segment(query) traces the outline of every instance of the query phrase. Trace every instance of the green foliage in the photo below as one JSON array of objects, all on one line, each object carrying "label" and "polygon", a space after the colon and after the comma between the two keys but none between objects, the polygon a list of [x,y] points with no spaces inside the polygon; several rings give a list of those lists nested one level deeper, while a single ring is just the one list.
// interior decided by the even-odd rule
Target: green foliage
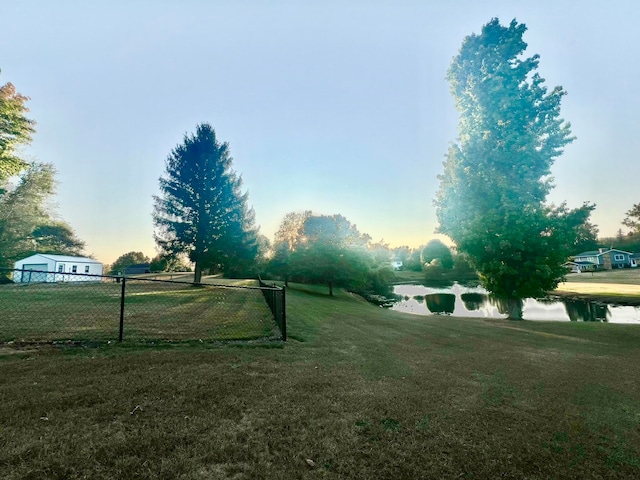
[{"label": "green foliage", "polygon": [[39,252],[66,254],[80,254],[85,244],[76,237],[71,228],[66,223],[52,218],[50,207],[47,203],[49,199],[55,192],[55,170],[51,164],[31,164],[20,177],[16,186],[0,192],[0,267],[10,268],[17,259]]},{"label": "green foliage", "polygon": [[290,274],[290,263],[291,255],[295,250],[304,237],[303,229],[306,221],[312,214],[311,210],[302,212],[291,212],[287,213],[282,221],[278,230],[275,234],[274,240],[273,253],[271,258],[265,267],[267,274],[271,276],[275,276],[283,278],[287,287]]},{"label": "green foliage", "polygon": [[576,231],[576,238],[573,247],[573,254],[577,254],[586,251],[598,249],[598,227],[590,223],[587,219],[583,224],[577,226]]},{"label": "green foliage", "polygon": [[150,268],[151,272],[191,272],[191,266],[180,256],[165,256],[158,254],[150,262]]},{"label": "green foliage", "polygon": [[329,286],[329,293],[333,296],[333,288],[338,286],[353,290],[360,290],[366,287],[369,273],[371,269],[371,258],[366,250],[324,242],[313,242],[308,246],[299,249],[292,253],[290,260],[290,267],[293,277],[307,283],[325,284]]},{"label": "green foliage", "polygon": [[483,285],[497,296],[511,298],[539,296],[555,287],[564,274],[562,265],[577,243],[578,229],[583,228],[594,206],[589,204],[575,210],[568,210],[564,204],[557,208],[546,206],[544,202],[552,186],[550,170],[555,159],[572,140],[570,125],[560,118],[560,101],[566,93],[560,86],[548,91],[537,71],[540,56],[522,57],[527,45],[522,38],[527,27],[513,20],[507,28],[494,19],[482,28],[481,34],[466,37],[448,72],[448,77],[460,116],[458,140],[449,148],[435,204],[441,232],[452,238],[474,268],[478,270]]},{"label": "green foliage", "polygon": [[338,286],[353,290],[363,289],[367,284],[369,274],[373,265],[373,260],[367,251],[366,246],[370,237],[359,232],[356,226],[352,224],[342,215],[311,215],[309,211],[303,214],[304,222],[298,230],[298,237],[293,244],[295,249],[289,253],[288,266],[290,276],[308,283],[321,283],[329,286],[330,295],[333,295],[333,287]]},{"label": "green foliage", "polygon": [[71,227],[66,223],[62,221],[50,221],[52,222],[40,225],[33,230],[32,238],[36,245],[34,252],[76,256],[81,256],[85,246],[85,242],[79,239]]},{"label": "green foliage", "polygon": [[410,251],[410,252],[403,264],[403,269],[412,271],[421,272],[423,269],[424,265],[421,260],[422,247],[418,248]]},{"label": "green foliage", "polygon": [[453,267],[448,269],[443,267],[438,259],[434,260],[423,269],[425,285],[434,286],[449,286],[456,282],[463,284],[468,284],[477,285],[479,278],[475,270],[469,265],[464,256],[460,254],[456,254],[452,259]]},{"label": "green foliage", "polygon": [[145,255],[141,252],[132,251],[119,256],[111,266],[109,273],[113,275],[120,275],[124,274],[126,268],[130,266],[135,264],[146,263],[150,263],[150,259]]},{"label": "green foliage", "polygon": [[29,239],[33,231],[48,218],[44,205],[45,200],[54,193],[55,186],[53,166],[44,164],[34,164],[23,174],[15,188],[0,193],[0,267],[8,268],[13,267],[13,263],[24,253],[33,250],[33,244]]},{"label": "green foliage", "polygon": [[451,269],[454,263],[451,251],[443,242],[437,239],[433,239],[427,243],[427,245],[421,250],[421,260],[422,264],[430,264],[433,260],[438,260],[442,268],[447,269]]},{"label": "green foliage", "polygon": [[598,243],[597,246],[607,248],[615,248],[626,251],[633,252],[640,252],[640,232],[638,233],[630,233],[626,235],[621,235],[614,237],[606,237],[598,239]]},{"label": "green foliage", "polygon": [[370,236],[359,233],[358,228],[341,215],[313,215],[310,211],[300,212],[292,212],[286,215],[275,237],[273,255],[266,269],[269,274],[281,277],[287,282],[291,279],[307,283],[327,284],[331,296],[335,287],[343,287],[353,291],[363,292],[368,291],[383,294],[388,292],[391,281],[394,276],[390,266],[388,246],[381,242],[369,244]]},{"label": "green foliage", "polygon": [[28,119],[25,115],[29,110],[25,105],[29,98],[17,92],[13,84],[7,83],[0,87],[0,192],[2,191],[3,183],[6,179],[23,171],[27,166],[26,162],[16,155],[16,148],[20,145],[28,144],[31,140],[31,135],[35,132],[33,120]]},{"label": "green foliage", "polygon": [[631,234],[640,234],[640,203],[634,204],[630,210],[626,212],[626,216],[622,223],[624,225],[631,229]]},{"label": "green foliage", "polygon": [[[55,192],[55,168],[50,164],[34,163],[30,165],[16,154],[18,147],[30,143],[36,122],[24,116],[29,110],[25,105],[29,98],[17,92],[13,84],[7,83],[0,87],[0,267],[12,267],[16,260],[38,252],[71,255],[80,255],[85,246],[84,242],[77,238],[71,227],[62,220],[55,219],[48,201]],[[8,178],[21,174],[15,185],[8,184]]]},{"label": "green foliage", "polygon": [[195,281],[199,283],[203,269],[222,271],[229,276],[243,275],[252,269],[260,247],[254,211],[247,206],[248,194],[241,192],[242,181],[232,169],[232,161],[227,143],[221,143],[217,140],[214,129],[205,123],[197,126],[195,135],[185,135],[183,142],[175,147],[167,158],[165,172],[159,180],[161,195],[155,197],[154,222],[156,229],[155,240],[164,255],[188,254],[190,260],[195,263]]}]

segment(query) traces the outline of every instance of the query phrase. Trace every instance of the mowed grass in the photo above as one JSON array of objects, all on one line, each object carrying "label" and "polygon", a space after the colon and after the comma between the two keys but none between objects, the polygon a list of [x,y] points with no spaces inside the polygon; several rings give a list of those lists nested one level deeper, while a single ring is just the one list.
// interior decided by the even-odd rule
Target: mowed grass
[{"label": "mowed grass", "polygon": [[586,272],[578,274],[572,273],[566,275],[566,281],[569,283],[599,283],[625,285],[640,285],[640,268],[629,268],[623,269],[606,270],[594,272]]},{"label": "mowed grass", "polygon": [[[260,291],[255,289],[218,287],[212,286],[197,287],[181,283],[145,282],[127,279],[124,312],[124,337],[126,341],[242,340],[279,337],[272,315]],[[97,342],[118,340],[122,284],[114,282],[99,283],[19,284],[0,286],[0,341],[31,342],[62,341]]]},{"label": "mowed grass", "polygon": [[469,319],[442,316],[418,317],[380,309],[344,292],[329,298],[325,289],[294,286],[287,291],[290,341],[284,346],[258,347],[139,346],[113,345],[90,349],[48,347],[35,351],[6,350],[0,362],[0,478],[123,478],[209,479],[312,478],[411,479],[426,478],[621,478],[640,478],[640,330],[637,326],[594,323],[545,322]]},{"label": "mowed grass", "polygon": [[578,274],[568,274],[564,282],[559,284],[557,290],[551,293],[565,296],[585,298],[604,302],[621,303],[632,305],[640,305],[640,267],[631,269],[620,269],[595,272],[589,272]]}]

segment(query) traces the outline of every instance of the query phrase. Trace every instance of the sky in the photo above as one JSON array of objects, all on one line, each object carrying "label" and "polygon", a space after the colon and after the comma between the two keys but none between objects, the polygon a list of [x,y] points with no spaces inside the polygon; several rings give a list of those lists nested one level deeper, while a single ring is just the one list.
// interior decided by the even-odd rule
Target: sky
[{"label": "sky", "polygon": [[262,234],[271,239],[287,212],[309,210],[321,215],[340,213],[375,240],[416,247],[436,237],[437,220],[433,203],[446,151],[457,136],[458,117],[445,75],[465,36],[477,32],[495,16],[505,25],[513,19],[526,24],[527,55],[541,54],[539,72],[550,89],[561,84],[568,92],[562,103],[562,117],[571,122],[576,139],[552,167],[556,187],[548,200],[578,208],[585,200],[597,204],[591,220],[599,226],[601,236],[614,236],[631,205],[639,202],[638,153],[640,149],[640,95],[636,94],[640,70],[636,34],[640,4],[636,0],[590,1],[553,0],[523,1],[472,0],[210,1],[16,1],[0,0],[0,84],[12,82],[20,93],[29,96],[30,117],[38,123],[33,142],[21,152],[28,159],[55,164],[58,179],[57,212],[87,244],[85,252],[108,264],[128,251],[141,251],[151,257],[157,253],[153,237],[153,201],[168,153],[202,122],[211,123],[220,140],[228,142],[235,171],[241,175]]}]

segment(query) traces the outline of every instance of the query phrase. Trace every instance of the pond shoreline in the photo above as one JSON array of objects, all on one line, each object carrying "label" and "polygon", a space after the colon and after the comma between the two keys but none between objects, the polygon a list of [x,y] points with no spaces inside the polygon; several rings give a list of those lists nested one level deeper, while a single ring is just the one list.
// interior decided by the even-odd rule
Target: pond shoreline
[{"label": "pond shoreline", "polygon": [[549,297],[557,297],[602,303],[607,303],[624,306],[640,306],[640,299],[637,295],[625,294],[585,293],[562,290],[555,290],[547,293]]}]

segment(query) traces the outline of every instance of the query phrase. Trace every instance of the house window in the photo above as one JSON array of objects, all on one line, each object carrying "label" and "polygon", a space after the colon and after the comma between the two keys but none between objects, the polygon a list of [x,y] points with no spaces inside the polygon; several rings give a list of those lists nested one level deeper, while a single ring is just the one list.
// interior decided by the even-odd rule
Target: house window
[{"label": "house window", "polygon": [[77,265],[73,265],[72,268],[72,273],[77,273]]},{"label": "house window", "polygon": [[614,257],[614,261],[619,262],[625,261],[624,260],[624,255],[622,254],[615,254]]},{"label": "house window", "polygon": [[59,265],[58,266],[58,270],[57,270],[59,273],[63,273],[64,271],[64,266],[65,265],[61,264]]},{"label": "house window", "polygon": [[86,267],[85,265],[85,274],[88,274],[90,269],[91,268],[87,265]]}]

